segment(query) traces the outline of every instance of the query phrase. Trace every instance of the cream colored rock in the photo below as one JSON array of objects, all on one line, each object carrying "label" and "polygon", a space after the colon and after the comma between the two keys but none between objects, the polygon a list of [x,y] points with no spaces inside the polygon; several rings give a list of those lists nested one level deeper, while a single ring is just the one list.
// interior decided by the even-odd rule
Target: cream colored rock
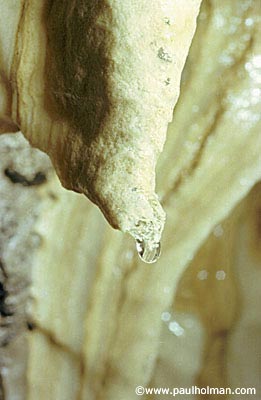
[{"label": "cream colored rock", "polygon": [[[63,400],[69,397],[78,400],[136,400],[135,388],[139,385],[150,387],[189,387],[195,385],[222,387],[256,387],[259,394],[258,343],[260,320],[258,309],[258,285],[260,281],[260,187],[253,190],[245,204],[244,197],[261,178],[260,147],[260,90],[258,86],[259,35],[258,4],[255,0],[230,1],[206,0],[202,6],[196,33],[187,62],[179,100],[159,167],[159,189],[168,217],[164,236],[162,257],[154,267],[142,265],[133,249],[133,243],[129,238],[107,227],[100,214],[84,197],[62,189],[56,179],[50,179],[40,189],[39,216],[33,228],[41,237],[41,245],[37,250],[33,262],[30,317],[35,329],[30,332],[27,374],[27,400]],[[239,202],[243,213],[231,213]],[[28,211],[24,202],[18,202],[25,215]],[[148,400],[164,397],[147,395]],[[175,336],[184,329],[184,335]],[[167,311],[170,319],[166,322]]]},{"label": "cream colored rock", "polygon": [[[3,83],[1,87],[2,101],[2,126],[8,122],[18,126],[33,145],[48,153],[64,186],[68,188],[85,194],[98,205],[112,226],[129,233],[151,250],[158,247],[164,223],[165,215],[155,193],[155,168],[158,157],[163,148],[168,124],[172,118],[173,108],[178,98],[181,74],[196,25],[201,0],[153,0],[149,3],[145,0],[105,0],[101,2],[76,0],[72,3],[64,0],[43,1],[28,0],[19,2],[19,7],[12,7],[4,1],[0,2],[3,15],[8,22],[10,32],[5,36],[3,24],[2,40],[4,48],[11,51],[2,57]],[[10,23],[15,28],[11,32]]]}]

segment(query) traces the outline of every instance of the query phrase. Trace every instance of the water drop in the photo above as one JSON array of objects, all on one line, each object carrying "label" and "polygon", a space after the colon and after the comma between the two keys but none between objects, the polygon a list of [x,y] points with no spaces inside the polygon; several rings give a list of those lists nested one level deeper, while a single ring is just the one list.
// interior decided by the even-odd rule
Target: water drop
[{"label": "water drop", "polygon": [[254,21],[252,18],[247,18],[245,21],[245,25],[248,26],[248,27],[253,25]]},{"label": "water drop", "polygon": [[223,235],[224,231],[223,227],[221,226],[223,225],[218,225],[213,229],[213,233],[215,237],[221,237]]},{"label": "water drop", "polygon": [[206,280],[208,277],[208,271],[203,269],[204,270],[200,270],[197,274],[197,278],[200,280]]},{"label": "water drop", "polygon": [[216,279],[219,280],[224,280],[226,278],[226,274],[224,270],[220,270],[216,272]]},{"label": "water drop", "polygon": [[178,337],[183,335],[185,331],[183,327],[176,321],[171,321],[168,326],[170,331],[177,336],[178,336]]},{"label": "water drop", "polygon": [[149,246],[146,242],[138,240],[136,242],[136,248],[139,255],[143,262],[144,261],[146,263],[155,263],[158,259],[160,255],[161,249],[160,243],[157,243],[152,246]]},{"label": "water drop", "polygon": [[169,322],[171,318],[171,314],[170,313],[165,311],[165,313],[164,311],[161,315],[161,320],[165,322]]}]

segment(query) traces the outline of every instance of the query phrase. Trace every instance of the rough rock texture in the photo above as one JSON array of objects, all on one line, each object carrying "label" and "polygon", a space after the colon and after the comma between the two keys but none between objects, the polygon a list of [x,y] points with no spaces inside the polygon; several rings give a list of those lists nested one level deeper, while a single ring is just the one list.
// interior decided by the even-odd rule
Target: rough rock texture
[{"label": "rough rock texture", "polygon": [[[185,3],[180,0],[153,0],[148,4],[147,0],[103,0],[98,3],[94,0],[19,0],[23,4],[19,22],[13,36],[15,41],[13,62],[10,73],[4,73],[9,100],[2,124],[11,118],[33,145],[48,153],[64,186],[86,195],[98,205],[112,226],[132,235],[151,250],[158,246],[165,221],[165,215],[155,193],[155,166],[166,138],[167,126],[172,118],[173,107],[178,99],[181,75],[195,29],[201,0],[189,0]],[[1,7],[9,9],[3,0]],[[17,11],[14,18],[17,23]],[[11,113],[8,117],[8,106]]]},{"label": "rough rock texture", "polygon": [[37,248],[41,247],[41,238],[34,228],[38,215],[38,205],[39,201],[38,190],[40,186],[44,185],[51,169],[51,164],[46,155],[37,150],[31,149],[23,136],[19,135],[7,135],[1,136],[0,155],[0,267],[0,372],[2,380],[3,391],[6,399],[16,399],[17,393],[21,393],[19,398],[24,398],[25,389],[24,384],[26,370],[25,365],[28,349],[25,332],[30,326],[25,314],[25,309],[28,298],[28,292],[31,280],[32,257]]},{"label": "rough rock texture", "polygon": [[[16,364],[16,375],[26,374],[26,398],[17,388],[16,395],[22,400],[53,400],[136,400],[135,387],[139,385],[150,387],[188,387],[193,384],[200,386],[255,387],[260,392],[259,338],[260,334],[260,245],[261,169],[260,150],[261,144],[259,114],[260,104],[260,58],[258,46],[258,4],[255,0],[231,1],[211,0],[203,3],[194,39],[184,73],[180,96],[168,134],[168,138],[158,168],[158,189],[167,214],[166,230],[163,236],[162,256],[154,266],[144,265],[135,253],[132,241],[117,231],[113,231],[101,216],[98,210],[82,196],[63,189],[54,174],[37,189],[38,218],[33,223],[33,230],[41,236],[42,244],[34,253],[31,276],[32,282],[26,317],[33,328],[28,334],[27,368],[19,370],[20,362]],[[14,372],[2,374],[5,394],[11,386],[7,381],[13,379]],[[40,170],[33,171],[27,178],[31,181]],[[22,189],[29,192],[33,187],[27,186]],[[245,400],[247,396],[241,395],[238,400]],[[161,397],[149,395],[148,399]],[[2,246],[8,246],[6,239]]]}]

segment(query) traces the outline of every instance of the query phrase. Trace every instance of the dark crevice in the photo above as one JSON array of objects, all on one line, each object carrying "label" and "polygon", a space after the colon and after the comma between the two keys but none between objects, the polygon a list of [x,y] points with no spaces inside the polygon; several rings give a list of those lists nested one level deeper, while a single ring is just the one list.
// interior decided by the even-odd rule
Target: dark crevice
[{"label": "dark crevice", "polygon": [[1,374],[0,375],[0,400],[5,400],[4,388],[3,381]]},{"label": "dark crevice", "polygon": [[6,299],[8,295],[8,293],[4,286],[2,282],[0,282],[0,315],[3,317],[8,317],[13,315],[13,314],[8,308],[5,303]]},{"label": "dark crevice", "polygon": [[17,183],[22,185],[23,186],[35,186],[40,185],[46,182],[46,176],[45,174],[41,172],[37,172],[33,178],[31,180],[27,178],[23,175],[11,168],[6,168],[4,171],[5,175],[9,178],[12,183],[17,184]]},{"label": "dark crevice", "polygon": [[29,331],[33,331],[36,327],[37,326],[33,323],[28,321],[27,324],[27,328]]},{"label": "dark crevice", "polygon": [[[8,273],[7,275],[6,269],[2,261],[1,260],[0,258],[0,270],[2,273],[2,277],[3,275],[4,279],[7,279],[8,277]],[[3,228],[2,229],[3,231]]]}]

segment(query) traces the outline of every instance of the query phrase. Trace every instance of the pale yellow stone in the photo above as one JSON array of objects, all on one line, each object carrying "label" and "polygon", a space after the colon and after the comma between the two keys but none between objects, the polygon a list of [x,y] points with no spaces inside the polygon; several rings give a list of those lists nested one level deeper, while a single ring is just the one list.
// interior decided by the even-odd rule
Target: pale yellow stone
[{"label": "pale yellow stone", "polygon": [[[28,340],[30,348],[30,356],[28,366],[28,375],[26,400],[43,399],[47,397],[51,399],[60,399],[69,400],[76,399],[80,390],[80,383],[81,365],[79,360],[65,348],[61,347],[54,342],[52,342],[52,339],[41,332],[38,331],[31,334]],[[39,374],[39,368],[43,372]]]},{"label": "pale yellow stone", "polygon": [[[165,215],[155,193],[155,166],[164,143],[168,124],[171,120],[174,106],[178,98],[181,74],[195,29],[201,0],[191,0],[184,2],[180,0],[154,0],[149,3],[145,0],[104,0],[100,2],[77,0],[71,4],[62,0],[50,2],[35,0],[20,1],[23,7],[18,27],[14,23],[14,31],[7,37],[2,33],[5,47],[16,46],[12,63],[12,71],[5,74],[5,78],[10,84],[8,95],[12,98],[12,113],[8,116],[17,125],[33,145],[48,153],[64,186],[85,194],[98,205],[112,226],[130,234],[150,248],[158,247],[165,219]],[[16,9],[11,16],[11,21],[17,18],[18,13]],[[4,10],[9,7],[3,1],[1,6]],[[10,53],[7,61],[4,57],[4,63],[10,62]]]},{"label": "pale yellow stone", "polygon": [[[169,129],[167,142],[158,167],[159,191],[167,216],[166,230],[163,236],[162,256],[156,265],[148,266],[139,261],[132,244],[120,234],[106,229],[100,215],[82,197],[63,190],[55,179],[45,188],[58,195],[59,203],[50,202],[43,192],[43,209],[36,226],[43,236],[44,247],[36,255],[32,289],[32,305],[29,312],[41,334],[34,343],[30,342],[28,378],[28,391],[41,389],[39,399],[64,400],[62,381],[74,388],[81,382],[76,400],[135,400],[135,386],[187,386],[193,383],[209,384],[229,386],[257,386],[260,374],[255,349],[258,344],[260,314],[258,310],[258,287],[260,280],[260,234],[258,229],[259,189],[253,192],[244,200],[254,185],[261,179],[259,110],[260,106],[259,89],[257,77],[259,48],[257,1],[231,2],[215,0],[204,2],[198,23],[197,31],[184,74],[180,97]],[[164,326],[161,317],[168,309],[175,312],[173,319],[185,329],[186,315],[193,320],[194,333],[188,330],[187,338],[177,337]],[[51,394],[44,390],[42,383],[51,376],[57,381],[57,390],[53,382]],[[58,341],[58,345],[66,350],[61,359],[54,350],[50,339]],[[244,213],[231,213],[240,202]],[[76,356],[77,363],[69,363],[73,371],[68,371],[68,359]],[[207,281],[197,278],[206,276],[202,263],[207,264]],[[57,378],[60,369],[67,372],[61,380]],[[248,333],[253,344],[248,350]],[[59,226],[62,230],[63,241],[59,239]],[[44,305],[44,289],[49,294]],[[44,367],[52,364],[52,373]],[[55,320],[56,315],[63,315],[60,321]],[[99,227],[105,230],[104,236],[100,234]],[[225,361],[223,349],[228,353]],[[42,354],[46,354],[46,365]],[[81,364],[81,371],[75,366]],[[231,338],[226,341],[226,333]]]}]

